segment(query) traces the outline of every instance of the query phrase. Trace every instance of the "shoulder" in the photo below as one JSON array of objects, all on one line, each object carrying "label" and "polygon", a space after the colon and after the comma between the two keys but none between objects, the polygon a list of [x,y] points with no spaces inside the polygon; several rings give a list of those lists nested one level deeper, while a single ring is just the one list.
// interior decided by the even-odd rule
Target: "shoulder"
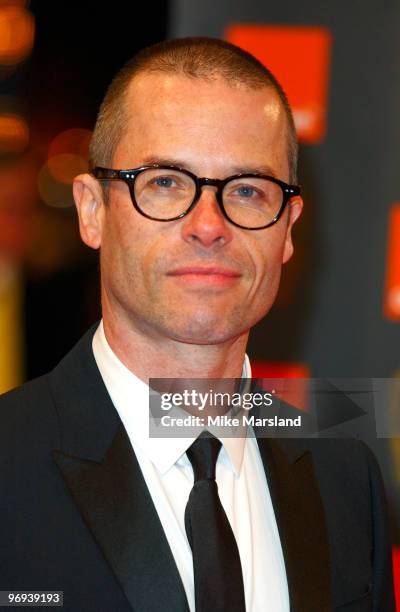
[{"label": "shoulder", "polygon": [[24,412],[27,416],[32,409],[36,411],[51,401],[50,390],[48,383],[48,375],[46,374],[26,382],[0,395],[0,416],[2,423],[17,417],[19,413]]},{"label": "shoulder", "polygon": [[50,386],[48,382],[48,375],[44,375],[25,383],[18,387],[0,395],[0,451],[9,457],[17,453],[23,456],[30,454],[33,449],[44,446],[58,438],[58,419],[51,393]]},{"label": "shoulder", "polygon": [[[356,584],[358,571],[370,585],[370,596],[374,610],[395,611],[394,602],[391,551],[391,535],[387,499],[381,470],[375,454],[365,442],[358,439],[321,439],[311,441],[309,446],[324,508],[332,561],[334,584],[343,585],[343,575],[349,584]],[[353,559],[353,564],[349,564],[349,559]]]},{"label": "shoulder", "polygon": [[359,545],[365,538],[374,540],[374,535],[383,530],[386,534],[384,539],[388,540],[388,514],[387,499],[381,470],[377,458],[371,449],[364,441],[357,439],[320,439],[309,441],[308,446],[313,459],[313,468],[318,484],[328,523],[333,531],[337,532],[343,529],[344,524],[350,525],[353,535],[358,534]]},{"label": "shoulder", "polygon": [[336,482],[342,487],[355,487],[356,491],[362,488],[368,488],[373,484],[379,484],[382,479],[380,468],[374,452],[363,440],[352,438],[321,438],[308,440],[307,447],[313,458],[314,468],[322,486],[326,482]]},{"label": "shoulder", "polygon": [[317,458],[324,461],[328,461],[334,459],[345,464],[349,462],[358,461],[364,462],[372,456],[374,456],[368,445],[362,440],[358,438],[339,438],[321,437],[319,438],[311,438],[307,439],[306,446],[309,451]]},{"label": "shoulder", "polygon": [[88,378],[88,369],[94,369],[94,360],[92,350],[92,338],[99,323],[97,320],[86,332],[56,366],[50,372],[29,381],[5,393],[0,396],[0,428],[4,433],[4,428],[19,426],[28,427],[38,423],[48,422],[57,418],[56,411],[57,403],[54,398],[57,391],[61,397],[69,395],[70,389]]},{"label": "shoulder", "polygon": [[70,426],[68,431],[76,432],[85,416],[89,402],[94,403],[93,414],[98,415],[95,409],[99,403],[100,408],[104,402],[102,380],[94,359],[92,348],[92,339],[99,322],[93,324],[55,367],[50,372],[31,380],[0,396],[0,453],[4,456],[21,456],[21,460],[25,460],[38,452],[42,453],[49,448],[60,447],[65,429],[65,418]]}]

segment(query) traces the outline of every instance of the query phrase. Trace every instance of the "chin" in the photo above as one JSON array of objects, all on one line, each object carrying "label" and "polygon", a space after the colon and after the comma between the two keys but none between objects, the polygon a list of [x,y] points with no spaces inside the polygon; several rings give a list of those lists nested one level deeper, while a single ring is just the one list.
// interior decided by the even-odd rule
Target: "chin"
[{"label": "chin", "polygon": [[191,321],[183,328],[175,327],[171,332],[171,337],[178,341],[190,344],[206,345],[223,343],[237,337],[242,334],[247,330],[243,328],[243,321],[240,326],[228,325],[221,325],[221,320],[217,321],[214,318],[208,322]]}]

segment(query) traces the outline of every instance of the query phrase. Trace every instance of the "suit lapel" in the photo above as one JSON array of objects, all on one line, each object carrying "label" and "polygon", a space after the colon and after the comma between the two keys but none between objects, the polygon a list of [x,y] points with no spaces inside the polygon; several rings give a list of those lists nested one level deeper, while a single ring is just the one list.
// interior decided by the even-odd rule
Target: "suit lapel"
[{"label": "suit lapel", "polygon": [[126,431],[110,399],[94,360],[91,343],[98,322],[88,330],[79,342],[50,375],[50,382],[59,416],[62,444],[51,453],[80,512],[135,612],[161,612],[161,610],[188,611],[187,600],[177,567]]},{"label": "suit lapel", "polygon": [[287,439],[257,438],[257,440],[268,482],[283,550],[289,590],[291,612],[308,612],[312,610],[327,612],[332,609],[330,577],[331,573],[328,540],[324,512],[310,452],[301,448],[301,440]]}]

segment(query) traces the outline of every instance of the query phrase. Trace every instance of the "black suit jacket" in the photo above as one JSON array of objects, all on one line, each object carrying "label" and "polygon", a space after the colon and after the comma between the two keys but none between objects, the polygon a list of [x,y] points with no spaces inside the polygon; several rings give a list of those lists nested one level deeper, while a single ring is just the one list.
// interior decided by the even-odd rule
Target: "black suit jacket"
[{"label": "black suit jacket", "polygon": [[[48,374],[26,383],[0,397],[0,590],[64,590],[64,612],[188,612],[184,589],[176,565],[126,432],[108,394],[94,359],[91,343],[98,322],[92,326],[64,359]],[[258,439],[273,502],[284,555],[292,612],[326,612],[330,610],[390,612],[394,610],[391,562],[386,504],[380,471],[374,456],[365,444],[357,440],[305,439]]]}]

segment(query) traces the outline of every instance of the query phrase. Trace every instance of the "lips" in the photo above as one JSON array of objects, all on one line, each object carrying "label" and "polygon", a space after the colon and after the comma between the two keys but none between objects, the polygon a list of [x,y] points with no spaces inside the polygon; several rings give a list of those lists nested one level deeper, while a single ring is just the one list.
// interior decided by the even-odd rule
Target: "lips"
[{"label": "lips", "polygon": [[242,274],[232,269],[220,266],[210,265],[190,265],[172,270],[167,274],[170,278],[185,288],[204,290],[205,288],[208,290],[213,289],[218,291],[237,285]]},{"label": "lips", "polygon": [[242,276],[239,272],[218,266],[200,266],[187,266],[168,272],[168,275],[173,276],[197,275],[212,276],[210,275],[232,278]]}]

